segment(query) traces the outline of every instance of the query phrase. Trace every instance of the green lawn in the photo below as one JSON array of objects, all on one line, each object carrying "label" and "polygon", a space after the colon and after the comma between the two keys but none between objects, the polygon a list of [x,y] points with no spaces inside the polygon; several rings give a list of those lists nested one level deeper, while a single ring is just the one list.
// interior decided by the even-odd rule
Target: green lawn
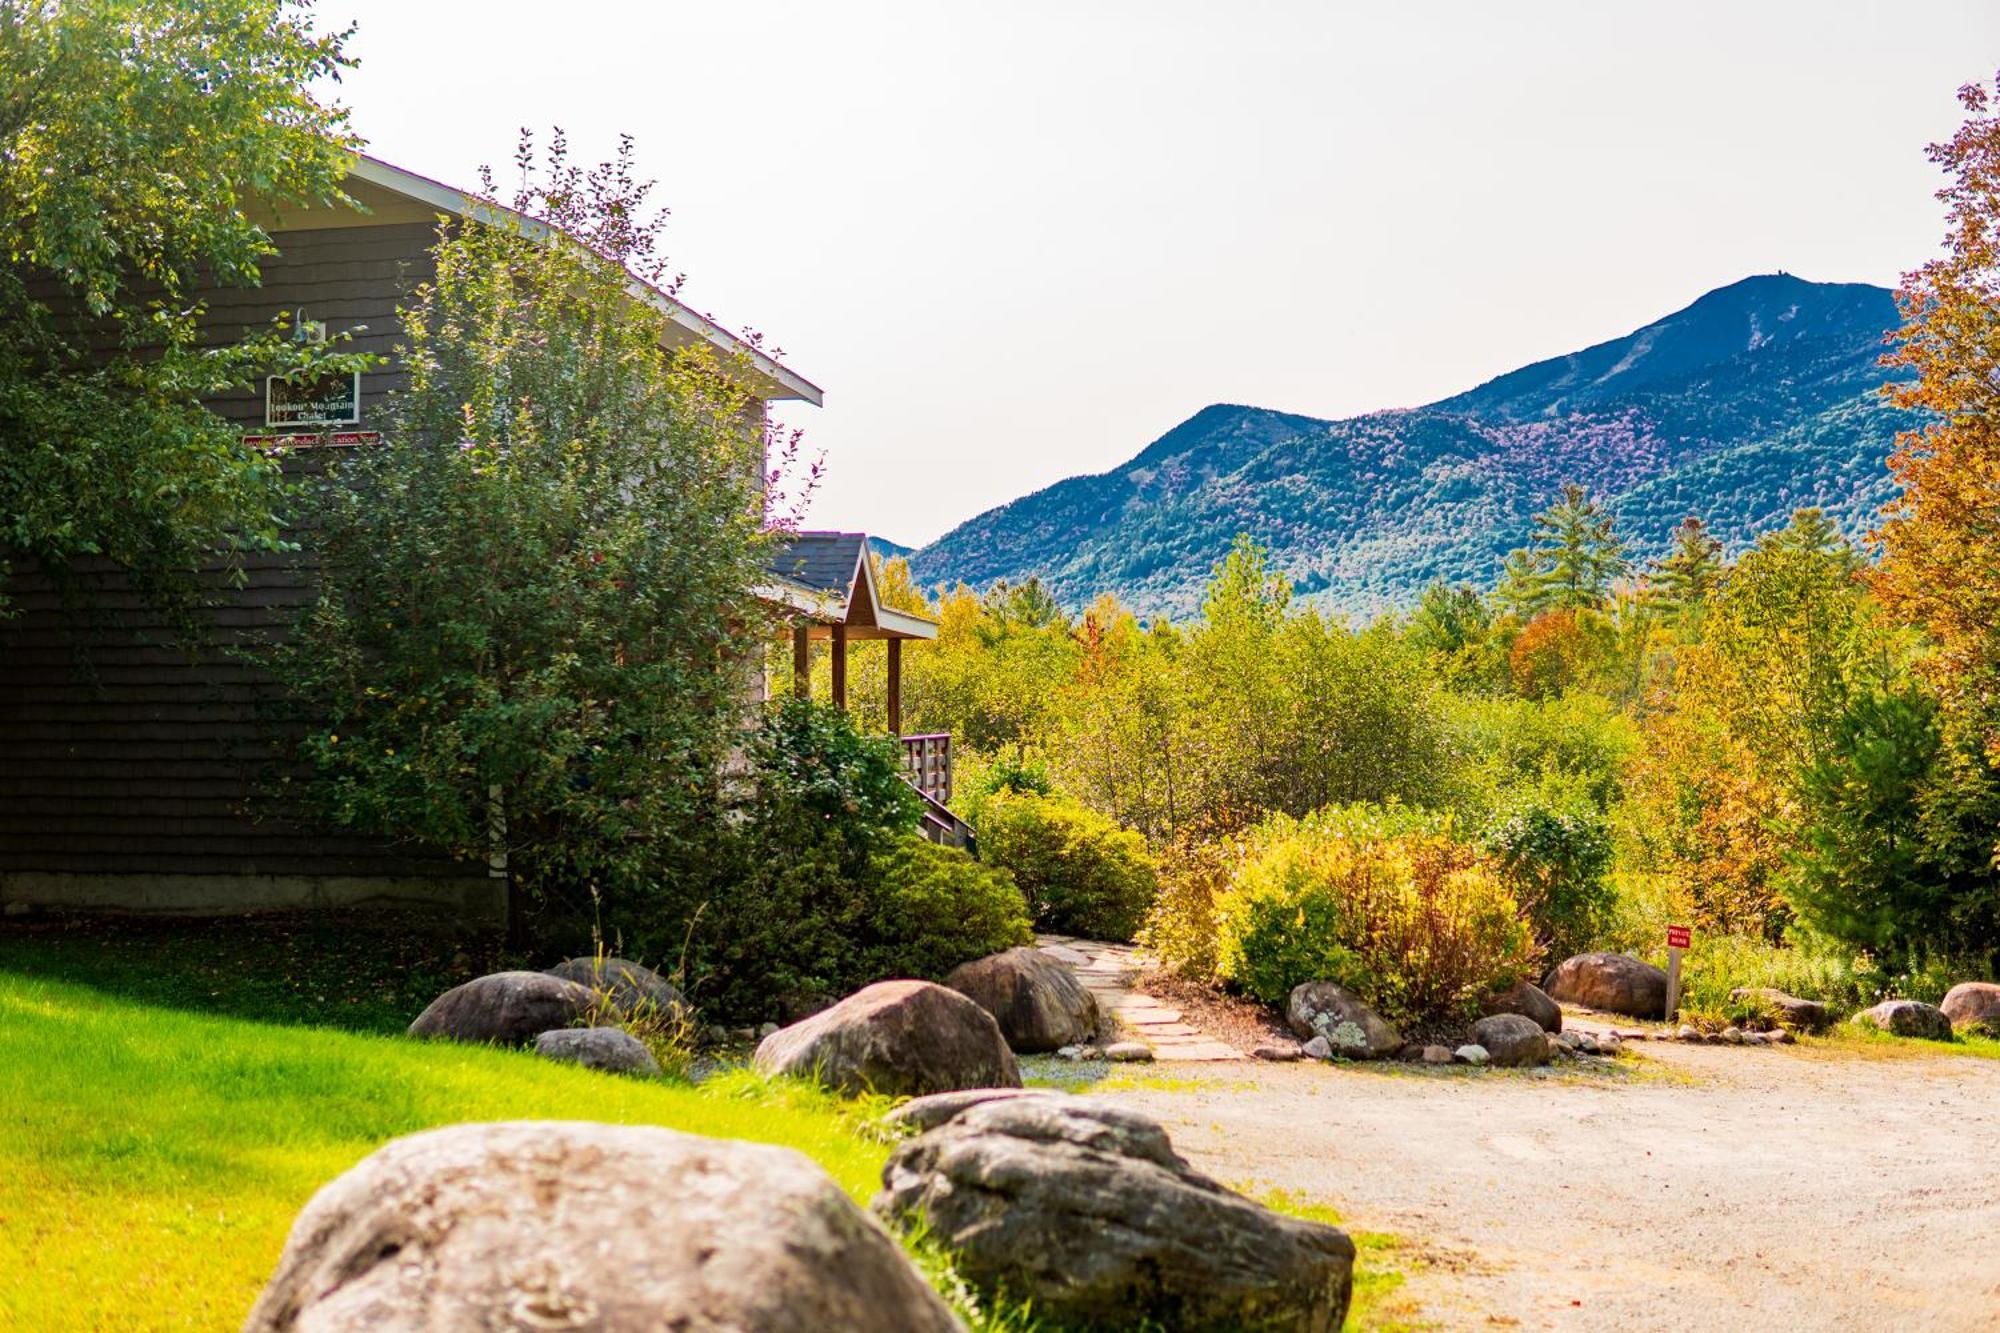
[{"label": "green lawn", "polygon": [[315,1189],[391,1137],[447,1122],[523,1118],[583,1119],[659,1124],[694,1133],[783,1144],[806,1151],[860,1202],[876,1189],[887,1145],[856,1133],[857,1111],[800,1087],[767,1088],[744,1076],[700,1088],[613,1078],[517,1054],[185,1013],[110,997],[78,985],[0,976],[0,1273],[0,1327],[234,1328],[275,1264],[291,1219]]},{"label": "green lawn", "polygon": [[[538,1118],[657,1124],[689,1132],[792,1146],[813,1158],[859,1203],[875,1193],[889,1146],[870,1126],[882,1104],[844,1101],[805,1086],[732,1073],[698,1084],[613,1078],[515,1052],[409,1041],[396,1035],[431,996],[460,979],[511,962],[496,949],[407,936],[356,921],[0,928],[0,1287],[0,1328],[235,1329],[273,1268],[293,1217],[315,1190],[392,1137],[456,1121]],[[1357,1237],[1363,1250],[1352,1327],[1402,1326],[1393,1238]],[[1022,1311],[977,1312],[938,1254],[919,1251],[919,1261],[978,1329],[1032,1329]],[[1283,1199],[1285,1210],[1332,1219],[1307,1201]]]}]

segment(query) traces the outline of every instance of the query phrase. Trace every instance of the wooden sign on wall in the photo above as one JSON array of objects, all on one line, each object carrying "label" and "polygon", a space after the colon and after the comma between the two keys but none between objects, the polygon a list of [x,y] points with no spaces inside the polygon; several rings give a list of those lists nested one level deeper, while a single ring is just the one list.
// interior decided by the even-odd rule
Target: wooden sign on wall
[{"label": "wooden sign on wall", "polygon": [[360,420],[360,372],[349,374],[330,374],[306,381],[292,382],[280,376],[268,376],[266,381],[265,422],[266,426],[332,426],[357,424]]}]

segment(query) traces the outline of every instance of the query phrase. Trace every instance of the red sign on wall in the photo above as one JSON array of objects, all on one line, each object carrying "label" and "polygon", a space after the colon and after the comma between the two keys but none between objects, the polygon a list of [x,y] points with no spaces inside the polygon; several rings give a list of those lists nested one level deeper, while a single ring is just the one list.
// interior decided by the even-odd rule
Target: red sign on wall
[{"label": "red sign on wall", "polygon": [[1667,929],[1667,946],[1676,949],[1686,949],[1690,947],[1691,929],[1686,926],[1670,925]]},{"label": "red sign on wall", "polygon": [[371,431],[349,431],[308,434],[280,434],[244,435],[241,440],[246,446],[268,450],[282,448],[298,449],[313,448],[342,448],[378,444],[381,438],[380,433]]}]

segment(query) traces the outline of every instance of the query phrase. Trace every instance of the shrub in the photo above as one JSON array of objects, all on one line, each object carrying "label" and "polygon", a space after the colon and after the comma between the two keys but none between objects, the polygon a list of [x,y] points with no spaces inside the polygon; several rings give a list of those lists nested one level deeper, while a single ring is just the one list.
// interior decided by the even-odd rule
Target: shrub
[{"label": "shrub", "polygon": [[1208,822],[1182,831],[1166,850],[1159,864],[1158,889],[1140,934],[1140,942],[1155,955],[1166,969],[1195,981],[1212,982],[1217,976],[1216,900],[1227,889],[1242,858],[1244,845],[1239,832]]},{"label": "shrub", "polygon": [[1528,913],[1538,943],[1550,954],[1562,958],[1594,944],[1610,907],[1611,895],[1605,878],[1613,862],[1613,847],[1606,817],[1586,803],[1562,803],[1531,799],[1491,826],[1482,842],[1505,876],[1511,889]]},{"label": "shrub", "polygon": [[794,698],[775,708],[748,742],[739,813],[686,882],[659,886],[651,915],[612,921],[610,927],[650,956],[675,957],[686,944],[695,1002],[714,1016],[747,1019],[787,1017],[811,1002],[834,999],[870,982],[894,976],[934,979],[959,963],[1029,940],[1026,904],[1006,875],[915,837],[916,796],[900,776],[900,757],[893,741],[860,734],[843,711]]},{"label": "shrub", "polygon": [[864,974],[870,980],[892,977],[939,978],[961,963],[1034,940],[1026,901],[1007,871],[983,865],[962,851],[907,837],[876,857],[859,950]]},{"label": "shrub", "polygon": [[1155,864],[1140,836],[1069,799],[1000,792],[987,803],[978,832],[981,855],[987,862],[1008,869],[1027,900],[1036,927],[1087,938],[1129,940],[1137,933],[1158,886]]},{"label": "shrub", "polygon": [[1406,830],[1382,834],[1382,812],[1335,810],[1294,821],[1279,816],[1259,829],[1229,889],[1216,901],[1218,972],[1258,999],[1277,1006],[1298,983],[1326,979],[1354,990],[1397,1020],[1425,1022],[1468,1016],[1479,995],[1526,974],[1538,955],[1519,906],[1484,855],[1441,832]]}]

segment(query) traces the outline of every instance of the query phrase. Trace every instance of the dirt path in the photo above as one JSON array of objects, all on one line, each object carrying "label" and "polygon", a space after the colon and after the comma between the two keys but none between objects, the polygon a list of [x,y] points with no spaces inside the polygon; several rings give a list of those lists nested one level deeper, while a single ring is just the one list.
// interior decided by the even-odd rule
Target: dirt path
[{"label": "dirt path", "polygon": [[1180,1150],[1218,1179],[1240,1187],[1281,1188],[1333,1204],[1356,1229],[1390,1231],[1446,1253],[1411,1274],[1408,1290],[1425,1319],[1445,1328],[1656,1329],[2000,1329],[2000,1061],[1822,1047],[1755,1050],[1651,1044],[1619,1062],[1637,1071],[1625,1078],[1248,1063],[1194,1070],[1196,1090],[1141,1087],[1107,1094],[1162,1118]]}]

